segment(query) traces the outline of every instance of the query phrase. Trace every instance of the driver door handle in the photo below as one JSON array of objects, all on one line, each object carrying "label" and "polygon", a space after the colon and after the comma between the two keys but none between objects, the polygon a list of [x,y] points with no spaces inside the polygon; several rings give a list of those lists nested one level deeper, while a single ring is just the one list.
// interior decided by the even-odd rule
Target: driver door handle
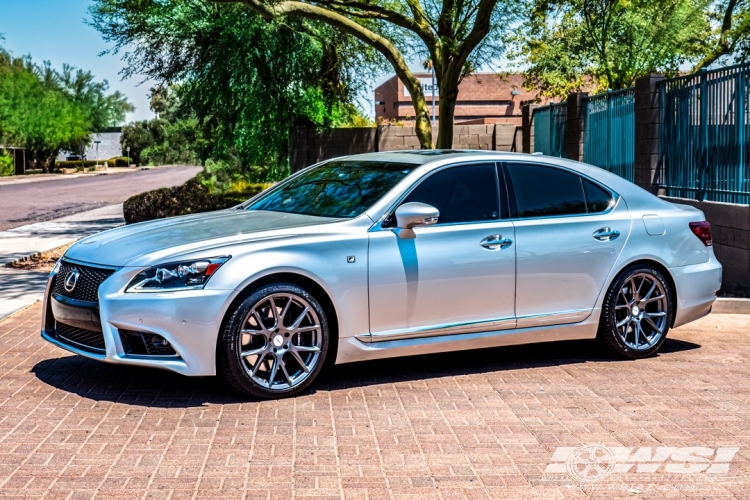
[{"label": "driver door handle", "polygon": [[610,241],[615,239],[620,236],[620,232],[618,230],[614,230],[608,227],[605,227],[600,229],[593,233],[593,237],[601,241]]},{"label": "driver door handle", "polygon": [[502,236],[498,234],[487,237],[480,242],[481,246],[489,250],[493,250],[504,249],[512,245],[513,241],[507,238],[502,238]]}]

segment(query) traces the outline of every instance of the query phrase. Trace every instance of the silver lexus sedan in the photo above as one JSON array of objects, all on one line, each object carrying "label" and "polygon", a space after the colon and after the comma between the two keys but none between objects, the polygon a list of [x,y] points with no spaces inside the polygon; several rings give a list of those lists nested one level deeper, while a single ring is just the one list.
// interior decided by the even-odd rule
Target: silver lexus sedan
[{"label": "silver lexus sedan", "polygon": [[710,226],[698,209],[666,202],[614,174],[589,165],[550,157],[495,152],[438,150],[376,153],[334,159],[309,167],[233,209],[129,225],[85,238],[71,247],[52,271],[47,288],[41,334],[49,342],[79,355],[112,363],[162,368],[193,376],[217,375],[244,394],[267,398],[294,395],[311,384],[325,362],[338,363],[516,344],[576,339],[597,339],[603,347],[629,359],[652,356],[664,342],[669,329],[708,315],[721,282],[722,269],[713,253]]}]

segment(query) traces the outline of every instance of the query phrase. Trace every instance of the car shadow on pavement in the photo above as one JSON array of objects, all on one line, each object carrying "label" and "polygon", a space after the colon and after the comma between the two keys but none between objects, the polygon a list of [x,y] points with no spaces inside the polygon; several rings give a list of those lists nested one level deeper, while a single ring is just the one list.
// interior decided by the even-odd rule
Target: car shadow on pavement
[{"label": "car shadow on pavement", "polygon": [[[568,341],[560,342],[493,348],[372,361],[324,367],[317,381],[302,394],[325,391],[463,375],[502,372],[508,370],[582,364],[592,361],[601,362],[634,362],[608,356],[592,341]],[[39,362],[31,370],[41,382],[94,401],[107,401],[142,406],[168,408],[182,408],[213,404],[240,403],[255,400],[241,395],[228,388],[216,377],[186,377],[173,373],[156,369],[106,364],[80,356],[66,356]],[[667,339],[658,356],[700,348],[698,344],[679,340]]]}]

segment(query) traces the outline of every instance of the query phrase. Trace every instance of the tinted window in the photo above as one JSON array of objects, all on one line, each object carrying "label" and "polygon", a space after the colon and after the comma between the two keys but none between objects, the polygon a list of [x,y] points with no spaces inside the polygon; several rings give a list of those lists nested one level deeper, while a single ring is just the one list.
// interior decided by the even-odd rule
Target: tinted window
[{"label": "tinted window", "polygon": [[454,167],[432,174],[415,188],[403,202],[414,202],[426,203],[435,207],[440,211],[439,224],[495,220],[499,218],[498,190],[494,164],[485,164]]},{"label": "tinted window", "polygon": [[599,186],[586,179],[583,179],[584,187],[587,203],[589,213],[593,213],[602,212],[610,208],[614,200],[610,193]]},{"label": "tinted window", "polygon": [[354,217],[362,213],[376,202],[417,166],[413,164],[366,161],[342,161],[327,163],[304,172],[276,190],[272,191],[246,208],[248,210],[261,210],[340,218]]},{"label": "tinted window", "polygon": [[519,217],[537,217],[582,214],[587,213],[585,198],[581,178],[576,174],[557,168],[526,164],[509,164],[508,167],[513,184],[518,206]]}]

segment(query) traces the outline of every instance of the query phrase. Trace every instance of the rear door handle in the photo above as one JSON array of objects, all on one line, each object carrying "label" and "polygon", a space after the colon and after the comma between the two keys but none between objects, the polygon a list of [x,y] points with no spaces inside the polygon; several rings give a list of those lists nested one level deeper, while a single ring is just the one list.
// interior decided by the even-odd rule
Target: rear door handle
[{"label": "rear door handle", "polygon": [[481,241],[480,244],[483,247],[489,250],[493,250],[504,249],[512,245],[513,241],[507,238],[503,238],[498,234],[489,236]]},{"label": "rear door handle", "polygon": [[608,227],[605,227],[600,229],[593,233],[593,237],[601,241],[610,241],[615,239],[620,236],[620,232],[618,230],[614,230]]}]

